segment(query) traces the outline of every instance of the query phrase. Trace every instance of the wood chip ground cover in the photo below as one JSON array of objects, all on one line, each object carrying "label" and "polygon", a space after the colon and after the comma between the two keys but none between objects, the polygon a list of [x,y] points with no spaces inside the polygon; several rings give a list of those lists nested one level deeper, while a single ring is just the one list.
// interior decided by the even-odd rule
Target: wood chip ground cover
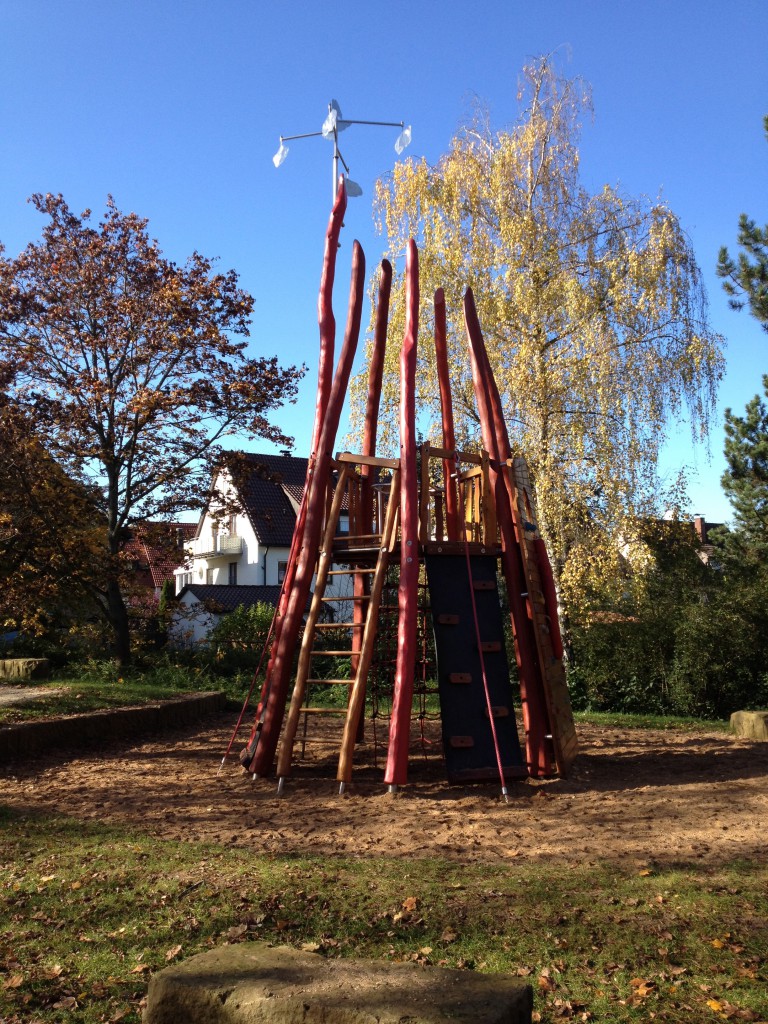
[{"label": "wood chip ground cover", "polygon": [[148,976],[168,963],[219,942],[264,937],[315,947],[325,955],[375,955],[484,970],[514,970],[531,979],[541,1020],[766,1020],[767,865],[764,822],[768,816],[768,747],[723,735],[579,727],[582,753],[569,780],[514,784],[506,806],[495,784],[449,788],[444,781],[435,726],[428,728],[426,756],[415,741],[411,783],[395,798],[385,793],[369,741],[348,797],[336,795],[331,724],[312,737],[302,763],[278,800],[273,780],[250,781],[234,763],[217,772],[233,721],[223,714],[206,727],[115,749],[65,755],[52,751],[31,763],[6,766],[0,778],[0,806],[4,807],[0,874],[11,870],[3,889],[1,1016],[10,1020],[136,1020]]}]

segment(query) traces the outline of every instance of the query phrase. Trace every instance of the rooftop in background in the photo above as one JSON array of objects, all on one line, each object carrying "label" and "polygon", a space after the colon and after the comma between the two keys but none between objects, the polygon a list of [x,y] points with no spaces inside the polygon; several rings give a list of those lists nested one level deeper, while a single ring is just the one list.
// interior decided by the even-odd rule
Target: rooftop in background
[{"label": "rooftop in background", "polygon": [[180,600],[185,594],[189,594],[208,606],[212,612],[217,613],[233,612],[238,606],[250,607],[260,602],[276,606],[281,590],[281,586],[264,585],[238,586],[203,584],[187,584],[176,597]]},{"label": "rooftop in background", "polygon": [[238,492],[248,518],[260,544],[290,547],[296,520],[296,515],[301,500],[307,473],[308,458],[255,453],[245,453],[245,477],[238,481]]},{"label": "rooftop in background", "polygon": [[195,523],[173,523],[164,524],[150,523],[144,528],[135,526],[124,550],[135,565],[135,572],[140,576],[145,576],[145,584],[159,590],[166,581],[174,580],[174,570],[184,561],[184,542],[194,537],[197,527]]}]

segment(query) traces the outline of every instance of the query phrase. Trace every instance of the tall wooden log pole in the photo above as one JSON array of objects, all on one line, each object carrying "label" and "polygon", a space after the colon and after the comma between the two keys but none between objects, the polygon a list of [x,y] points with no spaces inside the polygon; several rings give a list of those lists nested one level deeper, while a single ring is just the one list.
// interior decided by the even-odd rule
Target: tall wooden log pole
[{"label": "tall wooden log pole", "polygon": [[419,299],[418,254],[415,242],[412,238],[408,243],[406,267],[406,325],[400,360],[401,384],[400,418],[401,512],[401,541],[400,578],[398,592],[398,642],[393,704],[391,718],[385,782],[392,790],[406,782],[410,733],[410,719],[413,696],[416,647],[419,562],[418,538],[419,520],[415,409],[415,386]]},{"label": "tall wooden log pole", "polygon": [[472,292],[469,288],[464,297],[465,323],[470,350],[473,381],[484,444],[492,458],[490,473],[502,543],[502,566],[507,586],[520,686],[523,718],[526,736],[526,756],[529,773],[534,777],[549,773],[552,761],[547,736],[549,730],[547,709],[537,657],[536,644],[525,598],[526,586],[519,546],[523,539],[510,481],[505,465],[510,453],[509,440],[498,391],[488,358]]},{"label": "tall wooden log pole", "polygon": [[[362,455],[374,456],[376,452],[378,422],[386,345],[392,278],[392,264],[384,258],[381,264],[374,333],[369,372]],[[366,614],[365,596],[370,592],[370,580],[367,575],[359,573],[353,576],[353,615],[351,671],[353,678],[357,672]],[[361,481],[360,498],[360,533],[367,534],[373,533],[373,493],[371,485],[372,467],[363,463],[360,470]],[[364,739],[364,716],[360,715],[357,736],[358,743]],[[383,530],[383,524],[379,523],[379,529]]]},{"label": "tall wooden log pole", "polygon": [[255,774],[266,775],[271,770],[284,713],[294,653],[314,574],[326,505],[326,495],[330,474],[330,467],[342,406],[345,398],[359,335],[365,286],[365,258],[359,242],[353,244],[352,275],[346,331],[318,440],[314,471],[309,482],[306,503],[306,520],[302,545],[297,558],[293,585],[290,591],[273,665],[263,724],[251,769]]},{"label": "tall wooden log pole", "polygon": [[[442,442],[445,449],[454,451],[456,447],[450,376],[447,351],[447,323],[444,293],[443,288],[438,288],[434,297],[436,362],[441,405],[442,427]],[[444,460],[443,465],[447,541],[458,542],[461,538],[458,499],[458,483],[456,477],[456,463],[451,460]]]},{"label": "tall wooden log pole", "polygon": [[312,443],[310,451],[311,456],[316,454],[331,390],[334,368],[334,356],[336,325],[332,300],[340,233],[347,204],[347,195],[343,177],[339,183],[336,198],[329,221],[326,237],[318,298],[318,322],[320,343],[316,413],[314,421]]},{"label": "tall wooden log pole", "polygon": [[320,347],[315,421],[302,502],[297,519],[274,620],[272,645],[253,728],[241,760],[247,769],[251,770],[252,761],[262,726],[285,614],[294,579],[298,554],[301,549],[306,518],[306,504],[310,483],[314,470],[317,445],[329,398],[333,371],[336,326],[332,306],[332,294],[340,234],[347,203],[346,188],[343,177],[339,182],[335,200],[327,226],[318,302],[318,319]]},{"label": "tall wooden log pole", "polygon": [[[366,456],[374,456],[376,451],[377,433],[387,335],[392,278],[392,267],[390,261],[383,259],[381,266],[371,360],[369,369],[368,388],[364,427],[362,454]],[[363,481],[362,496],[362,506],[365,511],[363,525],[365,532],[370,532],[372,525],[370,520],[371,504],[370,478],[373,468],[364,464],[361,468],[361,476]]]}]

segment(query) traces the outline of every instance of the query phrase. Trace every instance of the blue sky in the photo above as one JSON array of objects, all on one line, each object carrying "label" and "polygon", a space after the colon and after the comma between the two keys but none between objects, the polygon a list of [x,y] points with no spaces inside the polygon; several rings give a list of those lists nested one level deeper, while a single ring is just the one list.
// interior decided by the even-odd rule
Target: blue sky
[{"label": "blue sky", "polygon": [[[583,127],[582,162],[584,182],[591,188],[617,183],[630,194],[663,195],[690,236],[707,285],[713,326],[728,338],[728,372],[722,388],[710,452],[693,446],[686,428],[675,432],[665,454],[664,472],[689,467],[691,508],[715,522],[729,518],[729,507],[720,487],[723,407],[741,411],[768,370],[768,338],[746,314],[731,313],[714,272],[719,245],[734,243],[739,212],[768,221],[768,149],[761,126],[768,105],[768,5],[765,0],[635,0],[509,0],[468,4],[447,0],[392,0],[388,5],[240,0],[5,0],[0,7],[0,108],[3,128],[0,167],[0,240],[11,255],[39,235],[43,219],[25,201],[33,191],[62,192],[73,208],[101,212],[108,192],[121,208],[146,216],[166,255],[181,262],[194,248],[236,270],[255,299],[252,351],[310,365],[299,403],[277,419],[297,439],[296,453],[306,454],[312,424],[317,350],[316,301],[324,232],[331,196],[331,145],[320,138],[294,142],[287,162],[277,171],[270,162],[281,135],[319,130],[331,98],[337,98],[346,117],[412,123],[414,140],[406,155],[437,160],[476,95],[488,104],[497,127],[515,120],[517,75],[528,58],[558,49],[561,70],[592,83],[595,117]],[[372,229],[371,202],[374,180],[393,166],[395,129],[356,127],[342,136],[342,152],[366,195],[350,202],[340,262],[338,305],[343,312],[352,237],[360,238],[372,268],[384,248]]]}]

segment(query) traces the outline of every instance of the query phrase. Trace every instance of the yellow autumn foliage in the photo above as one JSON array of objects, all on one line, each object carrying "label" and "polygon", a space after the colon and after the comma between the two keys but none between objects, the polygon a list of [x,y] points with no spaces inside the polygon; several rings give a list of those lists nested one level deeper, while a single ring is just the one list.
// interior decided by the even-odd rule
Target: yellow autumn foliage
[{"label": "yellow autumn foliage", "polygon": [[[405,310],[402,253],[409,237],[419,243],[422,304],[419,343],[418,398],[421,432],[437,440],[441,413],[434,358],[432,293],[443,287],[449,316],[449,353],[459,445],[477,444],[478,429],[461,307],[463,293],[471,285],[504,404],[514,454],[526,456],[537,491],[540,526],[549,546],[561,592],[574,609],[597,584],[615,580],[621,558],[615,542],[633,518],[654,513],[669,496],[662,493],[656,466],[669,422],[685,415],[696,439],[705,438],[723,368],[723,341],[708,324],[706,300],[692,249],[675,215],[663,202],[631,197],[609,184],[591,192],[579,177],[580,118],[592,111],[589,89],[583,82],[560,77],[550,59],[540,59],[524,69],[520,94],[521,115],[512,127],[495,132],[481,109],[454,137],[447,153],[432,166],[423,159],[398,163],[388,179],[377,182],[377,223],[387,239],[387,255],[396,268],[382,400],[382,449],[396,450],[399,345],[403,335]],[[353,383],[352,434],[359,430],[367,383],[367,367]]]}]

